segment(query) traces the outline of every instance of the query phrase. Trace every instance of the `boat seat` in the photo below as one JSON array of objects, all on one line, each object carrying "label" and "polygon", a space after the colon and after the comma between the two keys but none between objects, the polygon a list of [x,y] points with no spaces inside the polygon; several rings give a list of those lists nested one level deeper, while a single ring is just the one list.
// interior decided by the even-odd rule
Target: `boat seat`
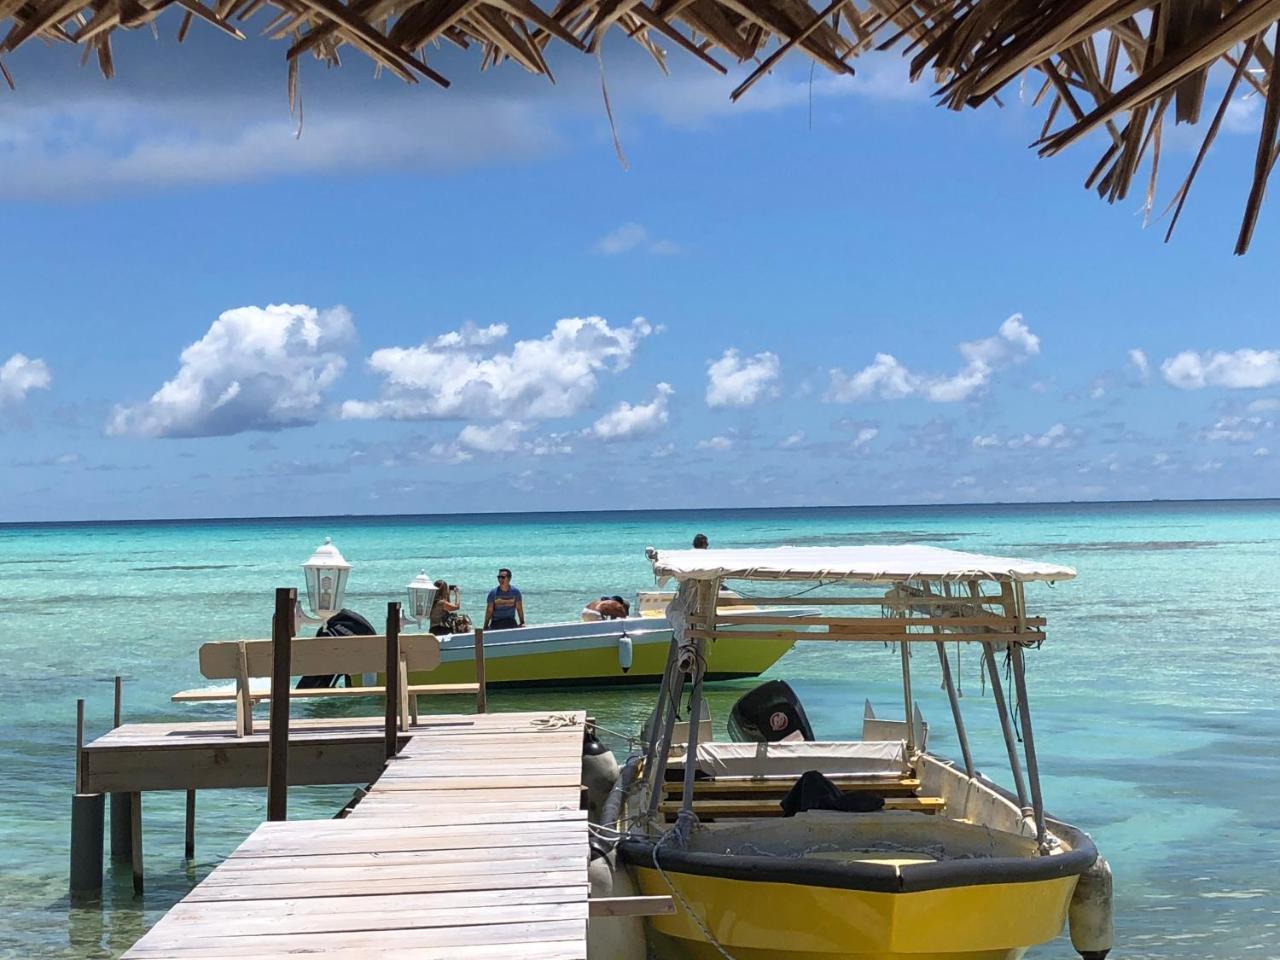
[{"label": "boat seat", "polygon": [[[757,779],[734,778],[730,779],[697,780],[694,792],[700,796],[711,796],[725,798],[732,794],[784,796],[795,784],[795,778]],[[826,778],[843,792],[913,793],[920,788],[921,781],[915,777],[888,779],[847,778],[838,776]],[[667,794],[679,795],[684,787],[681,780],[668,780],[663,787]]]},{"label": "boat seat", "polygon": [[[729,817],[753,817],[782,816],[783,811],[778,801],[765,799],[727,799],[700,800],[695,797],[692,810],[702,819]],[[885,797],[884,809],[890,811],[911,811],[929,814],[945,811],[946,801],[939,797]],[[679,798],[663,801],[660,805],[660,810],[670,821],[681,807]]]},{"label": "boat seat", "polygon": [[[900,740],[886,741],[783,741],[764,743],[731,743],[717,742],[699,743],[697,750],[697,769],[717,780],[733,777],[744,778],[795,778],[811,770],[817,770],[829,778],[846,777],[871,777],[902,778],[912,774],[904,742]],[[683,769],[686,747],[673,744],[672,754],[667,765],[668,769]]]}]

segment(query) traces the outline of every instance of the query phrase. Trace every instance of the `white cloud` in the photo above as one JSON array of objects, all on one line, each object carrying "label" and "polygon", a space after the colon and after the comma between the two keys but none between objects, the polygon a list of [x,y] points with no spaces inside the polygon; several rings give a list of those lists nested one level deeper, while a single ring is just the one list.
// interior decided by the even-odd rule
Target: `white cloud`
[{"label": "white cloud", "polygon": [[853,443],[854,448],[860,448],[868,444],[879,435],[879,429],[874,427],[864,427],[858,431]]},{"label": "white cloud", "polygon": [[911,395],[917,388],[919,380],[890,354],[878,353],[873,363],[850,377],[837,368],[830,371],[831,383],[827,399],[837,402],[849,402],[877,392],[882,399],[898,399]]},{"label": "white cloud", "polygon": [[771,352],[763,352],[748,358],[740,358],[737,349],[728,348],[718,360],[708,362],[708,384],[706,390],[706,404],[711,407],[743,407],[752,405],[765,398],[777,396],[778,390],[776,385],[780,372],[780,359]]},{"label": "white cloud", "polygon": [[1028,328],[1020,315],[1016,314],[1003,321],[996,335],[959,344],[958,349],[967,364],[956,373],[946,376],[933,376],[915,373],[891,354],[879,353],[871,364],[851,376],[838,369],[831,369],[827,400],[834,402],[850,402],[875,395],[883,399],[899,399],[914,395],[942,403],[962,401],[983,391],[996,371],[1022,362],[1040,352],[1040,340]]},{"label": "white cloud", "polygon": [[1247,405],[1246,410],[1251,413],[1262,413],[1280,411],[1280,398],[1269,397],[1259,399],[1252,401]]},{"label": "white cloud", "polygon": [[484,426],[469,424],[462,429],[458,437],[458,443],[467,449],[485,453],[508,452],[516,450],[519,445],[520,435],[528,429],[527,425],[514,421],[505,421],[500,423]]},{"label": "white cloud", "polygon": [[1184,351],[1162,362],[1161,369],[1166,381],[1173,386],[1186,390],[1215,386],[1231,389],[1254,389],[1268,387],[1280,383],[1280,351],[1245,348],[1231,352],[1220,351],[1199,353],[1194,351]]},{"label": "white cloud", "polygon": [[1264,447],[1259,447],[1254,450],[1252,455],[1256,457],[1264,457],[1268,456],[1270,452],[1268,448]]},{"label": "white cloud", "polygon": [[718,452],[722,452],[727,451],[733,448],[735,442],[730,438],[722,435],[719,435],[700,441],[696,444],[698,449],[710,450]]},{"label": "white cloud", "polygon": [[1201,439],[1217,442],[1247,442],[1255,439],[1260,431],[1272,429],[1273,423],[1259,416],[1251,416],[1245,417],[1230,415],[1219,418],[1212,427],[1201,432]]},{"label": "white cloud", "polygon": [[48,389],[52,381],[50,370],[43,359],[32,359],[21,353],[14,353],[0,368],[0,406],[23,401],[31,390],[40,389]]},{"label": "white cloud", "polygon": [[1138,348],[1134,348],[1129,350],[1127,355],[1129,364],[1136,372],[1141,382],[1145,384],[1149,381],[1150,373],[1150,367],[1149,360],[1144,351]]},{"label": "white cloud", "polygon": [[805,431],[801,430],[791,434],[781,441],[779,445],[780,449],[791,449],[796,448],[802,445],[806,438]]},{"label": "white cloud", "polygon": [[1081,431],[1067,428],[1063,423],[1055,423],[1042,434],[1036,435],[1028,433],[1012,436],[1003,440],[995,434],[975,436],[972,441],[972,447],[976,449],[1004,448],[1009,449],[1067,449],[1075,446],[1080,442]]},{"label": "white cloud", "polygon": [[439,350],[460,349],[488,346],[505,338],[510,330],[506,323],[497,323],[480,328],[471,323],[466,323],[458,330],[445,333],[435,338],[432,345]]},{"label": "white cloud", "polygon": [[633,222],[627,222],[600,238],[592,246],[593,251],[604,256],[613,256],[636,251],[657,255],[674,255],[681,252],[680,246],[669,240],[655,239],[643,225]]},{"label": "white cloud", "polygon": [[595,421],[587,432],[597,438],[605,441],[627,440],[649,435],[659,431],[668,423],[668,398],[675,392],[668,383],[658,383],[655,396],[648,404],[634,404],[624,401]]},{"label": "white cloud", "polygon": [[560,319],[543,338],[517,341],[508,352],[485,356],[473,349],[440,349],[435,341],[414,347],[393,347],[376,350],[367,361],[370,369],[385,379],[379,400],[346,400],[341,406],[343,419],[395,419],[399,420],[515,418],[533,420],[570,416],[582,409],[596,392],[599,372],[626,370],[639,343],[656,330],[641,317],[626,326],[612,327],[601,317]]},{"label": "white cloud", "polygon": [[182,352],[179,372],[143,404],[117,406],[107,424],[107,433],[160,437],[196,437],[229,435],[252,430],[273,430],[310,424],[319,418],[325,393],[345,370],[346,360],[335,350],[349,342],[355,330],[349,312],[342,306],[323,311],[306,305],[277,304],[265,307],[247,306],[225,311],[213,322],[205,335]]}]

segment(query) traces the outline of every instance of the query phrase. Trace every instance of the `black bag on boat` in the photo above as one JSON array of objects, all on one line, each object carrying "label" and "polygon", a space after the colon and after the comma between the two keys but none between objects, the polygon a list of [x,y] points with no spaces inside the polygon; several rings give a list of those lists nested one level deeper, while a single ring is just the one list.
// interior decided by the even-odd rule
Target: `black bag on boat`
[{"label": "black bag on boat", "polygon": [[[354,612],[344,608],[327,620],[316,633],[316,637],[375,636],[378,632],[365,618]],[[312,675],[300,677],[296,689],[330,688],[339,686],[339,675]],[[352,686],[351,677],[347,675],[342,675],[345,686]]]},{"label": "black bag on boat", "polygon": [[813,770],[804,773],[780,802],[784,818],[810,810],[834,810],[848,812],[872,812],[884,808],[884,798],[878,794],[861,792],[844,793],[831,781],[819,771]]}]

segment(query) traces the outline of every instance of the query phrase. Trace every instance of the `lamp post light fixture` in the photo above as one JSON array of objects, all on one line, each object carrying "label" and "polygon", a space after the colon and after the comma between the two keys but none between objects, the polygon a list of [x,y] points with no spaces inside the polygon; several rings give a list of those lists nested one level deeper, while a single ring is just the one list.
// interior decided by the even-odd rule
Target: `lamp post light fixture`
[{"label": "lamp post light fixture", "polygon": [[302,566],[304,572],[308,605],[312,615],[304,613],[299,602],[295,612],[299,623],[324,623],[342,609],[347,581],[351,567],[328,536],[324,542]]},{"label": "lamp post light fixture", "polygon": [[407,586],[409,601],[407,612],[402,613],[402,624],[412,623],[420,626],[425,622],[429,622],[431,611],[435,597],[436,589],[434,582],[428,576],[425,570],[420,570],[419,574]]}]

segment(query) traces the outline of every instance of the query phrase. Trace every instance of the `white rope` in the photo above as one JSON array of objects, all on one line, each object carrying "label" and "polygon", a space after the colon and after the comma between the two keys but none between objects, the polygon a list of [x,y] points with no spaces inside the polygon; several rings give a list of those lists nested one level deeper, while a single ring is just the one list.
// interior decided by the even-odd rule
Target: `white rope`
[{"label": "white rope", "polygon": [[552,730],[578,726],[580,720],[575,714],[561,713],[555,713],[542,717],[534,718],[530,721],[532,725],[540,730]]},{"label": "white rope", "polygon": [[736,960],[714,936],[705,923],[694,910],[683,894],[679,891],[658,862],[658,850],[671,837],[687,839],[687,830],[691,828],[690,823],[696,824],[696,815],[688,814],[685,818],[685,811],[681,811],[677,818],[676,824],[665,832],[653,847],[652,863],[672,894],[684,909],[688,917],[694,922],[708,942],[714,947],[725,960]]}]

